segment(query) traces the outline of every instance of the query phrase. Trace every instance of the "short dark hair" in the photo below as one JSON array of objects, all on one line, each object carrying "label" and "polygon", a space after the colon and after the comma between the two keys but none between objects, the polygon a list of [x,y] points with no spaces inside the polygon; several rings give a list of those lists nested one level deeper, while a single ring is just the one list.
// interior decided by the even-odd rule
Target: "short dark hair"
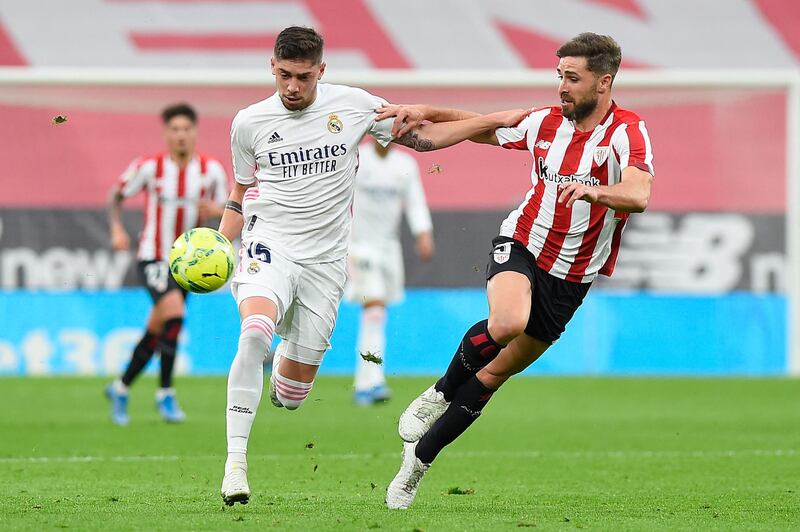
[{"label": "short dark hair", "polygon": [[588,70],[599,75],[610,74],[614,78],[618,71],[620,65],[622,54],[620,46],[612,37],[589,32],[585,32],[578,35],[565,43],[557,50],[556,54],[559,58],[568,57],[586,57]]},{"label": "short dark hair", "polygon": [[305,27],[294,26],[283,29],[277,36],[274,48],[274,56],[276,60],[306,60],[310,61],[314,64],[320,64],[322,60],[324,42],[322,36],[313,29]]},{"label": "short dark hair", "polygon": [[185,116],[193,123],[197,124],[197,114],[193,107],[186,103],[177,103],[164,108],[161,114],[161,117],[164,124],[169,123],[175,116]]}]

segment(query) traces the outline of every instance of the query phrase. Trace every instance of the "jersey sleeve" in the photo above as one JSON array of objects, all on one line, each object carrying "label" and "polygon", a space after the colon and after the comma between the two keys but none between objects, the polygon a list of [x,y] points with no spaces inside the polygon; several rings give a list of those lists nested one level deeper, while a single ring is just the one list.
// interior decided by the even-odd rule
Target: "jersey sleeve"
[{"label": "jersey sleeve", "polygon": [[142,159],[136,159],[130,163],[119,179],[120,187],[120,194],[124,197],[130,197],[135,195],[141,191],[148,182],[148,178],[152,177],[152,173]]},{"label": "jersey sleeve", "polygon": [[246,117],[241,110],[234,118],[231,128],[231,142],[232,160],[235,182],[245,185],[252,185],[255,181],[255,174],[257,167],[256,159],[254,151],[253,136]]},{"label": "jersey sleeve", "polygon": [[424,232],[430,232],[432,229],[431,215],[427,203],[423,187],[421,182],[418,164],[413,159],[409,160],[408,169],[408,178],[405,197],[405,213],[408,224],[413,235],[418,235]]},{"label": "jersey sleeve", "polygon": [[212,188],[209,196],[212,201],[218,204],[223,204],[227,199],[229,192],[229,180],[226,172],[222,164],[219,161],[213,160],[209,162],[209,166]]},{"label": "jersey sleeve", "polygon": [[637,122],[627,123],[619,127],[612,137],[611,144],[618,157],[621,169],[631,166],[638,168],[655,176],[653,164],[653,157],[652,148],[647,130],[644,121],[638,120]]},{"label": "jersey sleeve", "polygon": [[[382,146],[386,147],[394,138],[391,134],[393,119],[386,119],[379,121],[375,121],[373,115],[372,122],[367,132],[367,133],[378,141]],[[369,94],[370,99],[371,109],[374,111],[383,106],[388,105],[388,102],[382,98]]]},{"label": "jersey sleeve", "polygon": [[527,150],[528,148],[527,142],[528,134],[532,120],[531,114],[533,111],[532,109],[518,124],[512,127],[504,127],[496,129],[495,132],[499,145],[504,148],[508,149]]}]

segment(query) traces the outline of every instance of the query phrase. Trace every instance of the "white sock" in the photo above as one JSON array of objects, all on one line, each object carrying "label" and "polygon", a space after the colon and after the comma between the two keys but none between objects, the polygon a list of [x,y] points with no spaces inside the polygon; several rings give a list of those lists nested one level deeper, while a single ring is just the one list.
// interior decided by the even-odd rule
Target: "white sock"
[{"label": "white sock", "polygon": [[112,382],[112,387],[117,394],[123,395],[127,395],[129,388],[119,378]]},{"label": "white sock", "polygon": [[372,306],[363,309],[361,314],[359,334],[357,346],[356,366],[354,387],[358,391],[366,391],[385,383],[384,365],[364,360],[361,355],[368,352],[384,358],[385,344],[386,309],[382,306]]},{"label": "white sock", "polygon": [[279,400],[287,410],[294,410],[300,407],[310,392],[314,382],[306,383],[287,378],[281,375],[279,371],[274,371],[272,376],[275,387],[276,394]]},{"label": "white sock", "polygon": [[170,396],[174,396],[175,392],[174,388],[170,387],[171,388],[157,388],[155,394],[157,401],[163,401],[165,397]]},{"label": "white sock", "polygon": [[227,405],[226,416],[228,453],[246,454],[249,435],[261,397],[263,386],[263,361],[271,345],[275,325],[268,316],[256,314],[242,320],[238,349],[230,370],[227,389]]}]

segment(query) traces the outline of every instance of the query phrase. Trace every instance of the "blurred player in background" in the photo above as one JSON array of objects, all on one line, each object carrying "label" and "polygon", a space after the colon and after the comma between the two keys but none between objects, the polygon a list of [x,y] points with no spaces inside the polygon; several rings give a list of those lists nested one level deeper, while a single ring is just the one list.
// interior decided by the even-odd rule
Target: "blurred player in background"
[{"label": "blurred player in background", "polygon": [[184,319],[186,292],[180,288],[170,274],[167,261],[172,243],[180,234],[208,220],[221,217],[227,192],[227,177],[223,166],[216,160],[196,152],[197,118],[195,110],[187,104],[176,104],[163,109],[162,116],[167,153],[141,158],[132,162],[111,190],[109,216],[112,249],[119,251],[129,250],[130,239],[121,219],[121,206],[124,200],[141,192],[145,194],[144,225],[139,238],[137,256],[139,273],[154,303],[147,320],[145,333],[136,346],[125,372],[105,389],[111,402],[113,423],[125,426],[129,420],[127,408],[129,388],[157,350],[160,356],[160,386],[156,393],[156,404],[163,419],[169,422],[181,422],[186,418],[176,399],[172,382],[178,339]]},{"label": "blurred player in background", "polygon": [[[612,274],[622,231],[629,214],[646,210],[654,174],[651,144],[643,121],[634,113],[616,106],[610,91],[621,60],[621,49],[611,37],[584,32],[561,46],[557,51],[560,105],[533,109],[520,123],[476,137],[471,140],[530,152],[533,158],[531,180],[533,185],[520,206],[509,214],[494,241],[487,273],[488,320],[479,321],[466,332],[444,376],[410,404],[400,418],[399,433],[405,442],[401,469],[388,487],[386,501],[389,508],[408,508],[414,499],[420,481],[439,452],[471,426],[493,394],[503,383],[532,364],[559,338],[598,274]],[[380,116],[398,115],[394,125],[399,135],[423,119],[432,121],[466,119],[476,114],[463,111],[419,106],[408,109],[389,109]]]},{"label": "blurred player in background", "polygon": [[274,356],[269,395],[274,406],[295,410],[307,399],[324,355],[328,349],[346,279],[345,264],[350,233],[351,211],[358,158],[358,145],[367,133],[384,145],[394,141],[421,151],[449,145],[520,119],[522,113],[504,113],[446,124],[427,124],[393,140],[390,121],[376,122],[376,110],[387,102],[359,88],[318,83],[324,72],[322,37],[311,28],[287,27],[277,35],[271,67],[277,83],[275,94],[240,111],[233,120],[231,138],[235,181],[219,229],[229,240],[242,235],[241,261],[231,283],[242,320],[238,348],[229,373],[226,416],[228,454],[220,493],[226,505],[249,502],[246,455],[249,436],[263,389],[263,365],[276,331],[283,338]]},{"label": "blurred player in background", "polygon": [[[363,407],[387,400],[391,397],[385,380],[386,304],[396,302],[403,296],[404,274],[403,256],[400,240],[400,222],[404,210],[411,232],[415,236],[417,255],[425,262],[432,258],[434,250],[431,218],[420,178],[418,164],[411,155],[374,141],[371,146],[361,147],[354,203],[354,216],[351,242],[348,260],[348,282],[345,292],[347,299],[362,305],[357,346],[354,401]],[[381,364],[367,360],[370,353],[379,355],[383,359]]]}]

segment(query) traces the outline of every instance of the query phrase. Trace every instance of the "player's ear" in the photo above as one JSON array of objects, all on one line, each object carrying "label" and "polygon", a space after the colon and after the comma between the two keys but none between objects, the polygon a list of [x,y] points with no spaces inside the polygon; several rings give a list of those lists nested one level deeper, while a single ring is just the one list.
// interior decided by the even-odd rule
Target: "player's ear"
[{"label": "player's ear", "polygon": [[610,74],[605,74],[599,78],[598,87],[598,92],[604,93],[610,90],[613,78]]},{"label": "player's ear", "polygon": [[321,79],[324,73],[326,66],[325,62],[321,62],[318,77],[318,79]]},{"label": "player's ear", "polygon": [[276,68],[275,61],[274,57],[271,57],[270,62],[271,69],[271,73],[274,75],[276,75]]}]

